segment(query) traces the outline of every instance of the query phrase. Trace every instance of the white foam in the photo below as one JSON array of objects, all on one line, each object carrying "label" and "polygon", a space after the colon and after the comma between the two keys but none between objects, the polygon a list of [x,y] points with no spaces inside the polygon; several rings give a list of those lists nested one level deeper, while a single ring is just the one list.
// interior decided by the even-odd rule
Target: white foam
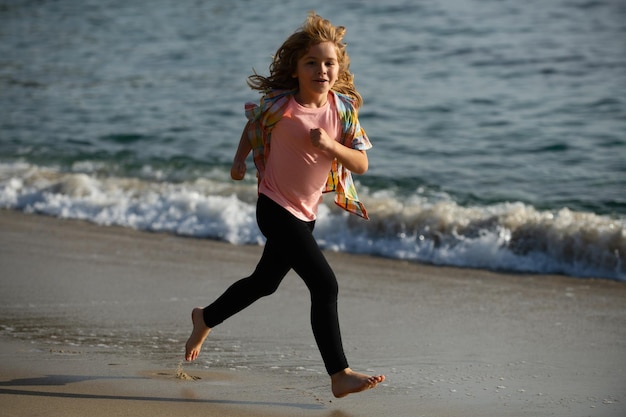
[{"label": "white foam", "polygon": [[372,254],[395,258],[421,261],[435,264],[541,273],[557,273],[585,277],[601,277],[626,280],[626,232],[624,220],[588,213],[573,212],[566,207],[556,212],[541,211],[522,203],[507,203],[484,207],[478,206],[462,207],[451,199],[440,195],[433,201],[417,195],[404,199],[392,194],[367,197],[373,221],[357,225],[350,218],[341,223],[331,211],[320,211],[320,241],[333,249]]},{"label": "white foam", "polygon": [[[609,278],[626,280],[626,229],[624,220],[588,213],[575,212],[565,208],[554,212],[540,211],[524,203],[506,203],[489,206],[462,207],[445,194],[424,196],[419,190],[414,195],[400,196],[389,190],[370,193],[361,186],[361,195],[367,204],[372,221],[367,222],[341,211],[328,198],[320,208],[315,232],[321,246],[332,250],[375,255],[444,265]],[[256,225],[255,214],[256,185],[252,182],[236,183],[214,179],[203,179],[178,183],[98,176],[97,167],[78,165],[84,172],[68,172],[20,163],[0,164],[0,207],[61,217],[87,220],[102,225],[116,225],[138,229],[223,240],[235,244],[262,244],[264,240]]]},{"label": "white foam", "polygon": [[203,180],[192,183],[172,184],[111,177],[100,178],[82,173],[62,173],[53,169],[35,167],[23,164],[0,165],[0,207],[9,208],[67,218],[88,220],[101,225],[116,225],[146,230],[225,240],[234,244],[261,243],[263,239],[255,224],[254,206],[239,199],[234,191],[210,181]]}]

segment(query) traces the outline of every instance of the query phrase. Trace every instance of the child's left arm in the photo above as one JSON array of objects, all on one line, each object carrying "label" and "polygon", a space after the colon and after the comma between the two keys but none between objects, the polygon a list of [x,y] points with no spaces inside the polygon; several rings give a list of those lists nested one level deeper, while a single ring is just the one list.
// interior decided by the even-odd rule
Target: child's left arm
[{"label": "child's left arm", "polygon": [[312,145],[332,155],[348,170],[356,174],[364,174],[368,169],[368,159],[366,151],[349,148],[334,140],[321,128],[311,129],[310,134]]}]

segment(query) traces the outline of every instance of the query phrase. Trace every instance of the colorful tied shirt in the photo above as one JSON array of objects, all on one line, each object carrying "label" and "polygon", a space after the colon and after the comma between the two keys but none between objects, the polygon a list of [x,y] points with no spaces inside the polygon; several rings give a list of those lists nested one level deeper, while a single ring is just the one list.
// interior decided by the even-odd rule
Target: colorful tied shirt
[{"label": "colorful tied shirt", "polygon": [[[249,102],[245,104],[245,114],[249,121],[246,129],[247,137],[253,152],[254,162],[257,169],[259,184],[262,179],[265,171],[265,165],[271,149],[271,131],[281,118],[292,94],[296,94],[296,90],[273,90],[261,98],[260,105]],[[335,203],[344,210],[357,215],[365,219],[369,219],[365,207],[359,200],[352,177],[351,172],[334,158],[323,193],[335,191]],[[342,128],[342,144],[351,148],[359,150],[369,150],[372,146],[365,132],[360,125],[354,104],[353,99],[346,95],[335,92],[331,92],[335,95],[335,101]]]}]

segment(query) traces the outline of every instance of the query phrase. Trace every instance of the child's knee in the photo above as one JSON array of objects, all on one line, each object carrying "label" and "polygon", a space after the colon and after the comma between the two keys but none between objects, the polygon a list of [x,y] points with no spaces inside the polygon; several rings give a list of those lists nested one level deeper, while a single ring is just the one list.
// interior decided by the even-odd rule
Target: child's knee
[{"label": "child's knee", "polygon": [[260,297],[263,297],[271,295],[276,292],[280,284],[280,280],[276,281],[259,279],[251,280],[254,288],[254,292]]},{"label": "child's knee", "polygon": [[309,287],[312,302],[317,304],[326,305],[330,304],[337,303],[338,297],[338,285],[336,280],[332,280],[327,282],[317,284]]}]

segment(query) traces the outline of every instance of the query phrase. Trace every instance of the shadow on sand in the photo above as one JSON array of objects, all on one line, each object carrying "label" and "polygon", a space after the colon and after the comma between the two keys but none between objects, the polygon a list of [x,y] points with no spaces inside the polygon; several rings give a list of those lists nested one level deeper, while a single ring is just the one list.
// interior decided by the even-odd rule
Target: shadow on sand
[{"label": "shadow on sand", "polygon": [[279,407],[287,407],[305,410],[322,410],[326,408],[320,404],[287,403],[281,402],[246,401],[210,399],[179,398],[169,397],[147,396],[131,396],[77,393],[67,392],[55,392],[24,389],[24,387],[61,386],[65,386],[69,384],[93,380],[116,379],[146,379],[142,377],[118,377],[96,376],[61,375],[48,375],[40,377],[16,379],[8,381],[0,381],[0,395],[17,395],[41,397],[79,399],[140,401],[153,402],[184,403],[196,403],[226,405],[233,405]]}]

